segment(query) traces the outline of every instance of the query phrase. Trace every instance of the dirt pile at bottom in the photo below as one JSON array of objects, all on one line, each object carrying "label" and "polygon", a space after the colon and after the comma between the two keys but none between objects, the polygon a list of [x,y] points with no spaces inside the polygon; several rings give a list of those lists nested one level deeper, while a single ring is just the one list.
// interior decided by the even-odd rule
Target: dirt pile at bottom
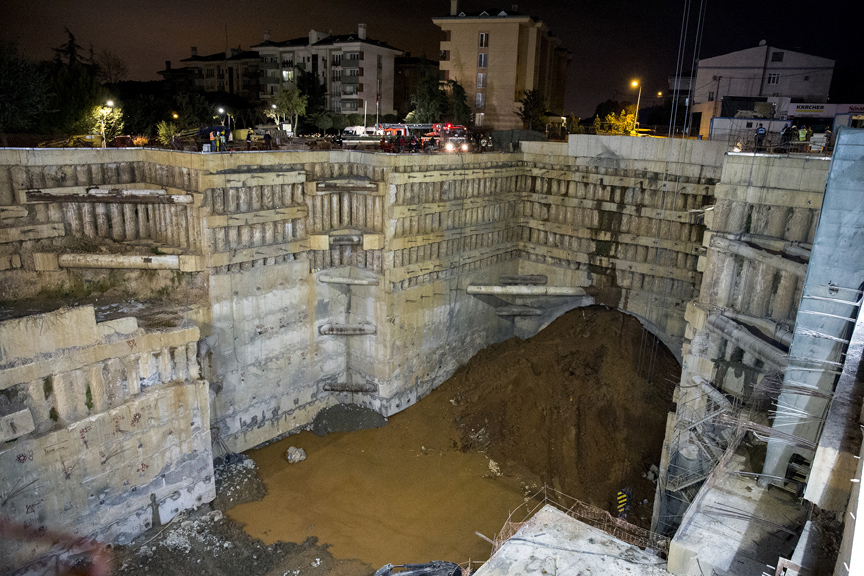
[{"label": "dirt pile at bottom", "polygon": [[[638,503],[648,500],[647,510],[641,509],[627,520],[643,525],[638,516],[650,518],[650,506],[654,498],[654,484],[642,477],[652,464],[659,464],[667,413],[673,409],[670,381],[677,381],[681,370],[671,353],[663,346],[654,347],[653,337],[645,332],[636,318],[600,306],[571,311],[525,342],[515,338],[482,350],[438,390],[451,396],[454,420],[461,430],[463,450],[484,450],[507,471],[518,475],[531,474],[562,492],[610,511],[618,490],[630,486]],[[652,385],[637,374],[641,354],[642,374],[653,371]]]}]

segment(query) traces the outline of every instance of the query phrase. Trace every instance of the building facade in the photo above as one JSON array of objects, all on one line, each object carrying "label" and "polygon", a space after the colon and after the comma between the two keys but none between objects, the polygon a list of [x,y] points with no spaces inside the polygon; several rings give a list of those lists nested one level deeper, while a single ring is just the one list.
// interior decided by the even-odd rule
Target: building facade
[{"label": "building facade", "polygon": [[359,24],[357,33],[337,36],[311,30],[308,36],[284,41],[272,41],[266,32],[263,42],[252,47],[260,53],[262,69],[260,99],[268,100],[278,93],[280,87],[289,85],[295,81],[298,69],[313,72],[326,87],[328,109],[337,113],[395,114],[393,97],[394,93],[394,58],[402,53],[385,42],[367,38],[365,24]]},{"label": "building facade", "polygon": [[166,61],[166,68],[158,72],[173,91],[181,93],[194,92],[224,92],[237,95],[252,101],[259,99],[259,54],[254,51],[245,51],[239,48],[228,49],[224,52],[208,55],[199,55],[196,47],[191,47],[191,57],[181,60],[182,66],[178,68],[172,68],[171,61]]},{"label": "building facade", "polygon": [[475,109],[475,122],[477,126],[498,129],[519,129],[523,123],[517,114],[524,91],[539,90],[546,99],[550,111],[559,116],[563,114],[564,92],[570,53],[560,47],[560,41],[552,35],[544,23],[532,17],[510,10],[495,10],[467,13],[458,11],[457,2],[451,1],[451,16],[432,19],[446,35],[441,44],[441,58],[440,67],[444,80],[456,80],[465,88],[470,104]]},{"label": "building facade", "polygon": [[711,119],[715,117],[733,117],[742,112],[752,112],[757,116],[767,118],[779,117],[781,103],[827,103],[835,61],[830,59],[773,47],[763,41],[759,46],[705,59],[699,61],[692,92],[693,104],[692,128],[705,137],[709,134]]}]

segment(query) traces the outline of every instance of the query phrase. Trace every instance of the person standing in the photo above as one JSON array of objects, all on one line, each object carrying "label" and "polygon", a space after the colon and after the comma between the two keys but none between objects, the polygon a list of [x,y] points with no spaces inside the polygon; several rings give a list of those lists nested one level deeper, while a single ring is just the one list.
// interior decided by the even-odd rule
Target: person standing
[{"label": "person standing", "polygon": [[765,137],[767,132],[762,123],[760,123],[756,131],[754,139],[755,143],[756,152],[759,152],[763,150],[764,143]]},{"label": "person standing", "polygon": [[211,130],[210,135],[209,133],[210,147],[210,152],[215,152],[216,150],[216,134],[215,130]]},{"label": "person standing", "polygon": [[246,150],[249,151],[251,150],[252,138],[252,132],[250,129],[246,134]]},{"label": "person standing", "polygon": [[265,132],[264,138],[265,148],[267,150],[271,150],[272,148],[272,138],[269,132]]}]

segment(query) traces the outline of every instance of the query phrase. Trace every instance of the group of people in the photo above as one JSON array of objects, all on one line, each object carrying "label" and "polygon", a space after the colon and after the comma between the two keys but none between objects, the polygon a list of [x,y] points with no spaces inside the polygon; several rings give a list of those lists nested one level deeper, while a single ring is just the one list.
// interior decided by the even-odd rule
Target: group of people
[{"label": "group of people", "polygon": [[[802,125],[800,128],[795,124],[785,123],[780,132],[782,150],[787,151],[792,150],[797,148],[800,151],[810,151],[809,144],[814,134],[811,126]],[[754,145],[757,152],[764,151],[767,131],[763,124],[759,123],[754,135]],[[830,143],[831,135],[830,127],[826,127],[824,134],[825,139],[824,146],[826,149]]]},{"label": "group of people", "polygon": [[437,146],[437,140],[433,138],[422,140],[413,135],[408,138],[401,134],[394,137],[381,137],[379,144],[380,150],[384,152],[396,153],[409,152],[414,153],[422,150],[428,152],[435,150]]}]

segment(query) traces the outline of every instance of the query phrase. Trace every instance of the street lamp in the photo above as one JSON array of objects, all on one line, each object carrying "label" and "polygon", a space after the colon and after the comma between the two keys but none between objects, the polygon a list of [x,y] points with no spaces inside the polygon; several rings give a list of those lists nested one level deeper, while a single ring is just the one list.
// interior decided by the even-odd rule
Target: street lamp
[{"label": "street lamp", "polygon": [[112,100],[106,101],[106,105],[101,108],[99,114],[100,129],[102,140],[102,147],[106,149],[107,145],[105,131],[106,124],[106,120],[108,116],[111,112],[113,108],[114,104]]},{"label": "street lamp", "polygon": [[[218,111],[220,115],[225,114],[227,117],[228,122],[226,139],[230,139],[231,129],[231,118],[230,113],[226,113],[225,109],[221,107],[218,110]],[[224,122],[223,120],[223,124],[224,126]]]},{"label": "street lamp", "polygon": [[639,108],[641,100],[641,95],[642,87],[638,80],[634,80],[630,83],[632,87],[639,87],[639,91],[637,99],[637,103],[635,115],[634,120],[634,131],[638,125],[638,120]]}]

